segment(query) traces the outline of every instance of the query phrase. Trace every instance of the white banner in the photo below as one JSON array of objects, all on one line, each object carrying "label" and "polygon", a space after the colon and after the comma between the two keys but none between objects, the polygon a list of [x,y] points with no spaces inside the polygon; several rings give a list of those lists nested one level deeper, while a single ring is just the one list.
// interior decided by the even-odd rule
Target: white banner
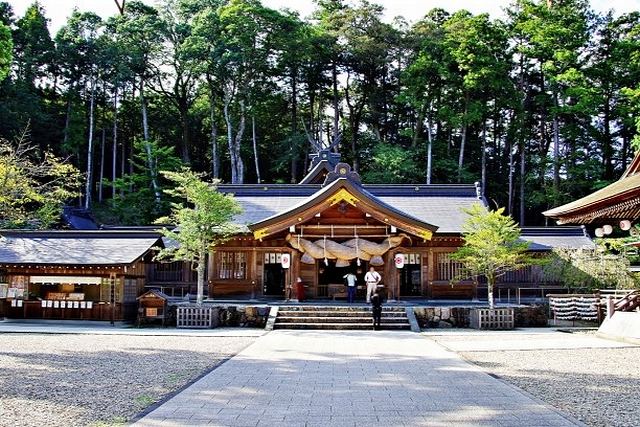
[{"label": "white banner", "polygon": [[281,262],[282,268],[286,269],[290,268],[290,254],[287,253],[283,253],[281,256]]},{"label": "white banner", "polygon": [[102,277],[80,276],[30,276],[29,282],[35,284],[43,284],[47,283],[56,284],[64,283],[71,284],[96,284],[98,285],[102,283]]},{"label": "white banner", "polygon": [[394,258],[395,266],[398,268],[403,268],[405,263],[405,259],[404,254],[396,254]]}]

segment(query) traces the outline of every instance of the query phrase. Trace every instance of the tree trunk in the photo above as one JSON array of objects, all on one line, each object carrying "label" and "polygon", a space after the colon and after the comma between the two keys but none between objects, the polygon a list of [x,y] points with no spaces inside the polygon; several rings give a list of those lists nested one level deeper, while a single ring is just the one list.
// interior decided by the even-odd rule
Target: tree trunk
[{"label": "tree trunk", "polygon": [[207,251],[207,247],[203,244],[198,255],[197,266],[196,265],[197,277],[197,298],[196,303],[199,305],[203,303],[204,292],[205,280],[205,270]]},{"label": "tree trunk", "polygon": [[95,91],[95,78],[92,74],[91,79],[91,84],[89,124],[88,150],[87,159],[87,173],[85,205],[85,209],[89,209],[91,205],[91,196],[93,173],[93,141],[94,119]]},{"label": "tree trunk", "polygon": [[525,225],[525,180],[526,176],[525,169],[525,145],[523,140],[520,150],[520,219],[519,226],[522,227]]},{"label": "tree trunk", "polygon": [[228,144],[229,154],[231,165],[231,183],[237,183],[238,180],[237,175],[237,158],[235,154],[234,148],[233,127],[230,115],[229,108],[231,101],[231,97],[229,94],[225,94],[224,104],[223,109],[224,116],[227,129],[227,140]]},{"label": "tree trunk", "polygon": [[244,164],[241,157],[241,143],[245,128],[246,118],[246,112],[244,100],[239,102],[240,106],[240,120],[233,144],[233,149],[236,160],[236,180],[235,184],[244,184]]},{"label": "tree trunk", "polygon": [[218,150],[217,137],[217,127],[215,121],[215,105],[213,93],[211,95],[210,115],[211,125],[211,134],[210,132],[211,139],[212,161],[212,177],[215,179],[219,179],[220,173],[220,162]]},{"label": "tree trunk", "polygon": [[629,148],[629,138],[627,134],[626,129],[627,128],[623,127],[622,132],[623,133],[622,138],[623,142],[622,147],[622,170],[626,172],[627,166],[627,159]]},{"label": "tree trunk", "polygon": [[431,102],[429,105],[429,109],[427,113],[427,163],[426,180],[426,184],[431,184],[432,166],[432,130],[431,115],[432,107],[431,109]]},{"label": "tree trunk", "polygon": [[486,191],[487,181],[487,177],[486,154],[486,120],[484,118],[482,128],[482,145],[481,150],[482,148],[481,159],[481,187],[482,195],[484,195]]},{"label": "tree trunk", "polygon": [[493,292],[494,288],[495,278],[493,275],[488,275],[487,278],[487,282],[488,300],[489,308],[492,309],[494,308],[494,297]]},{"label": "tree trunk", "polygon": [[188,112],[188,108],[189,107],[180,102],[180,109],[179,107],[181,124],[183,130],[182,139],[182,159],[185,164],[190,164],[190,136],[189,127]]},{"label": "tree trunk", "polygon": [[102,127],[101,146],[101,150],[100,173],[100,177],[98,185],[98,199],[101,204],[103,200],[103,189],[104,171],[105,149],[106,130]]},{"label": "tree trunk", "polygon": [[338,85],[338,80],[337,65],[335,59],[332,63],[332,74],[333,96],[333,107],[334,111],[333,136],[334,140],[336,138],[339,131],[339,108]]},{"label": "tree trunk", "polygon": [[161,199],[160,189],[158,184],[156,167],[149,138],[148,116],[146,103],[146,99],[144,95],[144,80],[141,78],[140,89],[140,96],[142,116],[143,134],[145,144],[145,148],[147,156],[147,166],[149,170],[152,186],[154,193],[156,206],[160,205]]},{"label": "tree trunk", "polygon": [[611,128],[610,124],[611,118],[610,97],[608,93],[605,98],[603,123],[604,123],[603,152],[604,174],[604,180],[612,180],[614,172],[613,167],[613,153],[611,132]]},{"label": "tree trunk", "polygon": [[465,96],[465,102],[463,118],[462,130],[460,148],[458,164],[458,176],[457,180],[459,184],[462,180],[462,171],[464,159],[464,154],[466,142],[468,124],[467,126],[467,119],[469,99],[469,95],[468,92]]},{"label": "tree trunk", "polygon": [[558,112],[559,104],[557,92],[554,89],[553,98],[554,106],[555,110],[553,114],[553,145],[554,143],[553,152],[553,192],[554,204],[557,205],[559,201],[560,187],[560,142],[559,133]]},{"label": "tree trunk", "polygon": [[259,185],[261,182],[261,177],[260,173],[259,162],[257,142],[257,134],[256,129],[255,116],[252,115],[252,137],[254,156],[255,166],[256,170],[257,182]]},{"label": "tree trunk", "polygon": [[117,161],[117,148],[118,126],[118,107],[117,103],[118,95],[118,86],[116,85],[114,89],[113,108],[113,120],[112,161],[112,205],[115,201],[116,191],[115,181],[116,179]]},{"label": "tree trunk", "polygon": [[507,143],[508,153],[508,214],[513,217],[514,213],[514,156],[512,144],[510,138]]},{"label": "tree trunk", "polygon": [[291,98],[291,132],[292,138],[296,138],[295,143],[292,143],[290,148],[291,152],[291,183],[296,183],[298,174],[298,157],[297,134],[297,70],[292,67],[291,74],[291,85],[292,89]]}]

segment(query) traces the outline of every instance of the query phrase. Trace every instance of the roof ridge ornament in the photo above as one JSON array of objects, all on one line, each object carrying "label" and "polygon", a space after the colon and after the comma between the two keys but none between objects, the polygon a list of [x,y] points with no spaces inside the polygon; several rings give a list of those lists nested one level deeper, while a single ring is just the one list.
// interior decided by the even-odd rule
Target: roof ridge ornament
[{"label": "roof ridge ornament", "polygon": [[357,172],[351,170],[351,167],[348,163],[340,162],[335,167],[334,171],[327,174],[323,186],[325,186],[331,183],[340,178],[345,178],[355,184],[360,185],[362,184],[360,176]]}]

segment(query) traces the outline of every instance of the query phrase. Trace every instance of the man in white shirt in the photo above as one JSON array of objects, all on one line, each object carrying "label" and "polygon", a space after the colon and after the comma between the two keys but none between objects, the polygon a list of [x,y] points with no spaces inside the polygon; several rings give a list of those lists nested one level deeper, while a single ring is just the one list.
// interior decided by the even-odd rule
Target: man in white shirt
[{"label": "man in white shirt", "polygon": [[369,270],[365,276],[365,281],[367,285],[366,298],[366,302],[370,304],[371,297],[375,292],[377,288],[378,282],[379,284],[382,278],[379,273],[376,272],[374,267],[372,265]]}]

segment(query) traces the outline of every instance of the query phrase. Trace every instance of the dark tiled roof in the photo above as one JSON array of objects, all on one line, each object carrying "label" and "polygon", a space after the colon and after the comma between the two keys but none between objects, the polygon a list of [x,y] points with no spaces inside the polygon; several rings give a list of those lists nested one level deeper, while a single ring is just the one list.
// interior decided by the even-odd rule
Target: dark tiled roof
[{"label": "dark tiled roof", "polygon": [[95,230],[99,228],[97,224],[89,211],[83,209],[66,206],[63,211],[63,218],[68,225],[71,229],[80,230]]},{"label": "dark tiled roof", "polygon": [[154,246],[163,246],[159,234],[148,232],[81,231],[80,231],[0,231],[0,263],[9,264],[70,265],[125,265],[133,263],[143,256]]},{"label": "dark tiled roof", "polygon": [[[421,221],[439,227],[437,233],[462,233],[462,224],[467,216],[462,209],[471,207],[474,203],[483,202],[478,198],[475,185],[429,185],[421,184],[399,185],[385,185],[378,184],[361,186],[365,191],[376,197],[383,203]],[[235,219],[238,224],[246,225],[258,222],[298,205],[323,188],[319,185],[289,184],[277,184],[263,185],[245,184],[243,185],[219,185],[219,190],[226,193],[233,193],[243,209],[243,213]]]},{"label": "dark tiled roof", "polygon": [[548,251],[554,248],[594,248],[594,243],[591,238],[587,235],[583,227],[575,226],[577,227],[523,227],[521,233],[521,238],[526,241],[530,242],[529,250],[534,251]]}]

